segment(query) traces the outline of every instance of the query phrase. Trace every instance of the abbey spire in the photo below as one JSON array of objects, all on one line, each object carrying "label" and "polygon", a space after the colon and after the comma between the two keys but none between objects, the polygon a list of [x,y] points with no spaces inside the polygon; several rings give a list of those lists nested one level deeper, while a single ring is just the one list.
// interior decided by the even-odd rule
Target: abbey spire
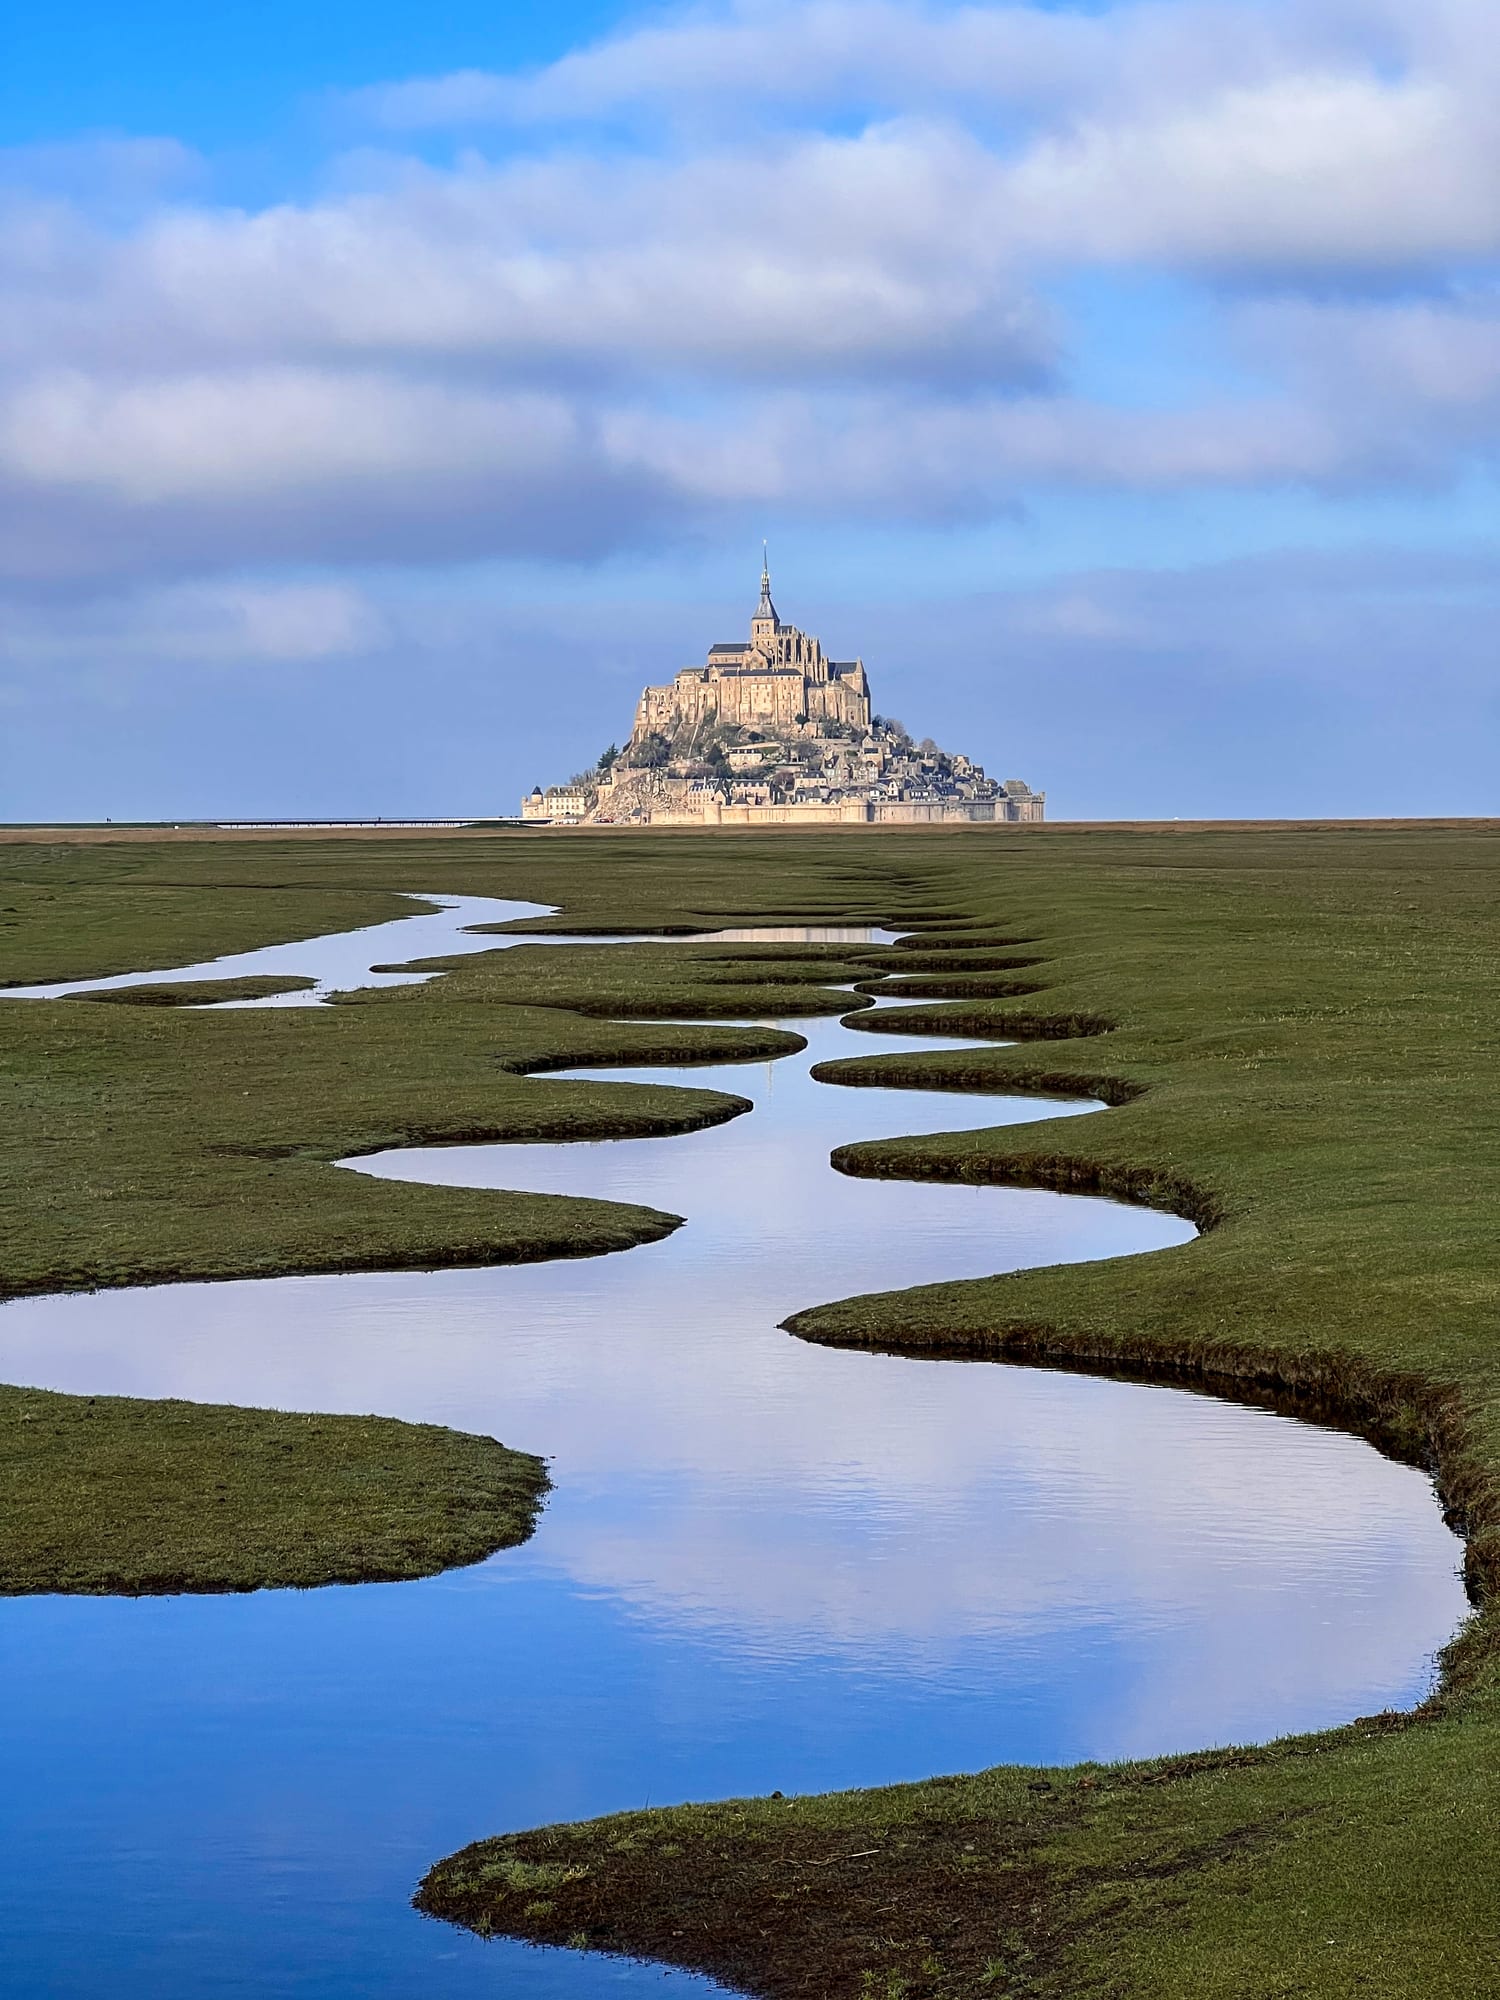
[{"label": "abbey spire", "polygon": [[752,625],[752,638],[771,637],[778,631],[780,623],[771,595],[768,561],[767,544],[763,541],[763,565],[760,583],[760,598]]}]

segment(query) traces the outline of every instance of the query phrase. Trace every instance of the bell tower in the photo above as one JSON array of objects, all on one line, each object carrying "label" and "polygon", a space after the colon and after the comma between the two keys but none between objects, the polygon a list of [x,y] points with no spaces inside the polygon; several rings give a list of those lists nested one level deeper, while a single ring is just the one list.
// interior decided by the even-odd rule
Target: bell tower
[{"label": "bell tower", "polygon": [[780,629],[780,622],[771,595],[767,548],[763,542],[763,565],[760,583],[760,597],[751,625],[751,645],[764,651],[769,657],[775,653],[774,641]]}]

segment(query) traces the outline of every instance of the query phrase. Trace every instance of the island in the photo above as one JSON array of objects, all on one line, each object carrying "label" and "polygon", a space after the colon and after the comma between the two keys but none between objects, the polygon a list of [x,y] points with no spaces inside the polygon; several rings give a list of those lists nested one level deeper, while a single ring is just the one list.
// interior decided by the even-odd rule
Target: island
[{"label": "island", "polygon": [[971,757],[941,750],[931,738],[915,742],[900,721],[874,713],[864,661],[832,661],[817,638],[781,621],[772,598],[768,562],[763,558],[759,597],[747,641],[714,644],[703,665],[684,668],[669,682],[644,688],[625,748],[609,747],[592,770],[544,790],[538,785],[522,802],[523,820],[557,826],[905,825],[943,823],[1015,825],[1042,821],[1046,798],[1019,779],[993,780]]}]

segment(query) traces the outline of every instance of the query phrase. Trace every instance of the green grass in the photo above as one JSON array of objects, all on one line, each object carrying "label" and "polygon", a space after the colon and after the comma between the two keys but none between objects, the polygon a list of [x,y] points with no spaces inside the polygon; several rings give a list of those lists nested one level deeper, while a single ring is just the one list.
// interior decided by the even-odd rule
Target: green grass
[{"label": "green grass", "polygon": [[75,1396],[0,1388],[0,1595],[47,1592],[102,1594],[223,1591],[417,1577],[483,1557],[529,1537],[549,1481],[540,1460],[485,1439],[386,1419],[319,1416],[107,1397]]},{"label": "green grass", "polygon": [[186,981],[163,984],[152,983],[87,992],[66,996],[89,1002],[148,1007],[198,1007],[269,997],[313,989],[318,981],[310,977],[251,975],[238,978]]},{"label": "green grass", "polygon": [[[401,887],[506,894],[564,904],[571,922],[668,928],[724,917],[887,917],[919,932],[889,963],[936,1015],[882,1015],[844,1080],[1101,1094],[1111,1116],[847,1148],[847,1171],[1111,1191],[1195,1215],[1205,1234],[1170,1252],[828,1304],[811,1299],[793,1324],[804,1339],[1136,1370],[1333,1415],[1438,1468],[1466,1528],[1481,1613],[1452,1653],[1442,1693],[1422,1711],[1260,1749],[1101,1769],[993,1772],[871,1792],[678,1808],[485,1841],[433,1869],[421,1903],[476,1929],[633,1952],[705,1968],[764,1995],[930,2000],[987,1995],[1476,2000],[1500,1991],[1500,1656],[1493,1607],[1500,1561],[1500,1136],[1495,1129],[1497,835],[1481,829],[656,836],[139,847],[58,855],[50,883],[76,875],[98,930],[110,882],[151,908],[274,886],[299,909]],[[777,1031],[653,1026],[607,1016],[803,1008],[799,954],[689,944],[613,955],[550,949],[467,963],[444,981],[319,1012],[188,1014],[20,1005],[0,1009],[8,1076],[0,1176],[12,1290],[181,1270],[321,1268],[603,1247],[601,1206],[413,1189],[338,1175],[326,1162],[355,1146],[481,1130],[521,1136],[723,1114],[724,1101],[524,1078],[519,1071]],[[1023,1041],[993,1050],[883,1054],[878,1031],[921,1024]],[[106,1117],[133,1163],[88,1194],[68,1179],[97,1169]],[[881,957],[862,950],[821,969],[869,980]],[[36,964],[73,948],[57,912]],[[645,1211],[610,1211],[623,1236],[654,1226]]]},{"label": "green grass", "polygon": [[414,904],[385,887],[323,889],[276,881],[274,868],[261,882],[178,883],[173,863],[187,848],[151,850],[151,859],[129,847],[7,846],[0,840],[0,986],[47,984],[105,974],[167,969],[271,944],[413,915]]},{"label": "green grass", "polygon": [[[874,1791],[660,1809],[480,1843],[444,1861],[423,1883],[418,1906],[480,1931],[620,1951],[714,1971],[738,1990],[810,2000],[829,1995],[1171,1996],[1173,2000],[1271,2000],[1271,1996],[1484,2000],[1495,1993],[1495,1746],[1451,1717],[1401,1731],[1373,1723],[1334,1740],[1128,1767],[1017,1768]],[[523,1867],[552,1873],[545,1908],[511,1874]]]},{"label": "green grass", "polygon": [[[575,955],[550,946],[502,955],[532,962],[539,1000],[528,1000],[525,969],[491,973],[480,958],[433,986],[373,990],[369,998],[327,1008],[212,1011],[87,1007],[72,1002],[0,1001],[0,1231],[0,1294],[290,1272],[487,1263],[606,1252],[661,1237],[678,1219],[639,1206],[376,1181],[337,1169],[335,1160],[394,1146],[486,1140],[593,1139],[689,1131],[739,1113],[747,1101],[718,1091],[533,1079],[527,1072],[574,1065],[639,1065],[760,1059],[800,1044],[778,1028],[640,1025],[596,1019],[567,1007],[557,959]],[[672,965],[628,971],[620,961],[664,956],[649,947],[579,950],[579,1000],[592,1008],[610,981],[626,987],[620,1002],[642,1013],[793,1012],[842,1004],[813,985],[752,984],[705,959],[701,985]]]},{"label": "green grass", "polygon": [[[203,1012],[152,1003],[153,996],[227,997],[247,981],[128,989],[123,1006],[0,1000],[0,1298],[62,1290],[303,1272],[487,1263],[603,1253],[661,1238],[680,1220],[644,1206],[419,1186],[347,1173],[335,1161],[390,1146],[479,1140],[592,1139],[687,1131],[737,1115],[747,1100],[716,1091],[551,1081],[529,1073],[565,1066],[751,1061],[801,1045],[776,1027],[688,1026],[691,1016],[825,1012],[848,1005],[817,982],[864,970],[829,954],[643,943],[639,948],[523,946],[456,961],[453,975],[421,986],[372,990],[332,1008]],[[0,1590],[226,1589],[424,1574],[517,1539],[516,1493],[537,1467],[493,1441],[371,1419],[296,1417],[114,1399],[56,1399],[45,1423],[35,1399],[3,1408],[0,1507]],[[61,854],[0,847],[0,904],[26,905],[29,870],[43,866],[46,892],[0,974],[64,966],[85,977],[184,952],[199,957],[276,938],[246,933],[246,912],[268,917],[275,899],[255,883],[178,882],[189,851],[177,845],[152,855],[94,847]],[[398,899],[336,881],[326,889],[293,882],[286,930],[335,928],[363,905],[374,920],[410,909]],[[610,1021],[629,1014],[685,1017],[682,1026]],[[284,857],[254,855],[273,885],[283,879]],[[229,913],[216,936],[211,915],[223,899]]]},{"label": "green grass", "polygon": [[[810,1307],[791,1324],[810,1340],[1117,1367],[1257,1394],[1343,1420],[1441,1468],[1449,1501],[1467,1517],[1474,1584],[1492,1604],[1500,1555],[1500,1278],[1494,1255],[1500,1152],[1493,1117],[1500,1046],[1493,982],[1498,845],[1490,834],[1050,836],[1000,850],[933,841],[933,899],[969,903],[971,922],[927,931],[902,956],[904,989],[937,1002],[935,1013],[871,1019],[870,1055],[820,1071],[847,1081],[1096,1092],[1118,1105],[1112,1117],[854,1146],[835,1156],[846,1171],[1111,1192],[1194,1215],[1206,1228],[1198,1243],[1167,1253]],[[765,1995],[949,1994],[1462,1997],[1500,1992],[1500,1690],[1492,1612],[1455,1649],[1444,1693],[1421,1716],[1258,1751],[1078,1773],[1012,1771],[834,1798],[687,1808],[485,1842],[436,1868],[422,1890],[423,1907],[544,1941],[572,1938],[702,1967]],[[974,994],[969,957],[1010,948],[1043,960],[1022,975],[1045,989],[1011,1001]],[[878,1034],[922,1029],[1027,1038],[1016,1048],[882,1056]],[[570,1871],[539,1916],[487,1871],[516,1860]]]}]

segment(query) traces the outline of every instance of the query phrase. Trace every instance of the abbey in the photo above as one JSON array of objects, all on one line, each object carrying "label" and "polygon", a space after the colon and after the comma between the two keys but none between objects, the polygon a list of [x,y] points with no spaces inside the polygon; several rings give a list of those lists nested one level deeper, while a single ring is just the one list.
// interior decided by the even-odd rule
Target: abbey
[{"label": "abbey", "polygon": [[766,727],[785,732],[832,723],[864,733],[872,726],[868,683],[862,661],[844,663],[828,661],[818,640],[780,621],[771,596],[769,571],[763,566],[760,597],[747,642],[719,643],[710,648],[706,666],[683,669],[669,685],[646,687],[638,704],[633,741],[655,732],[673,738],[702,731],[705,724],[753,730]]},{"label": "abbey", "polygon": [[930,738],[915,744],[900,722],[874,714],[863,661],[831,661],[818,639],[780,621],[772,598],[768,567],[763,564],[759,598],[746,641],[715,644],[703,665],[684,668],[669,682],[644,688],[625,749],[606,751],[595,768],[545,792],[539,787],[522,802],[522,818],[553,824],[642,825],[1021,823],[1042,820],[1046,800],[1017,778],[997,783],[967,756],[942,752]]}]

